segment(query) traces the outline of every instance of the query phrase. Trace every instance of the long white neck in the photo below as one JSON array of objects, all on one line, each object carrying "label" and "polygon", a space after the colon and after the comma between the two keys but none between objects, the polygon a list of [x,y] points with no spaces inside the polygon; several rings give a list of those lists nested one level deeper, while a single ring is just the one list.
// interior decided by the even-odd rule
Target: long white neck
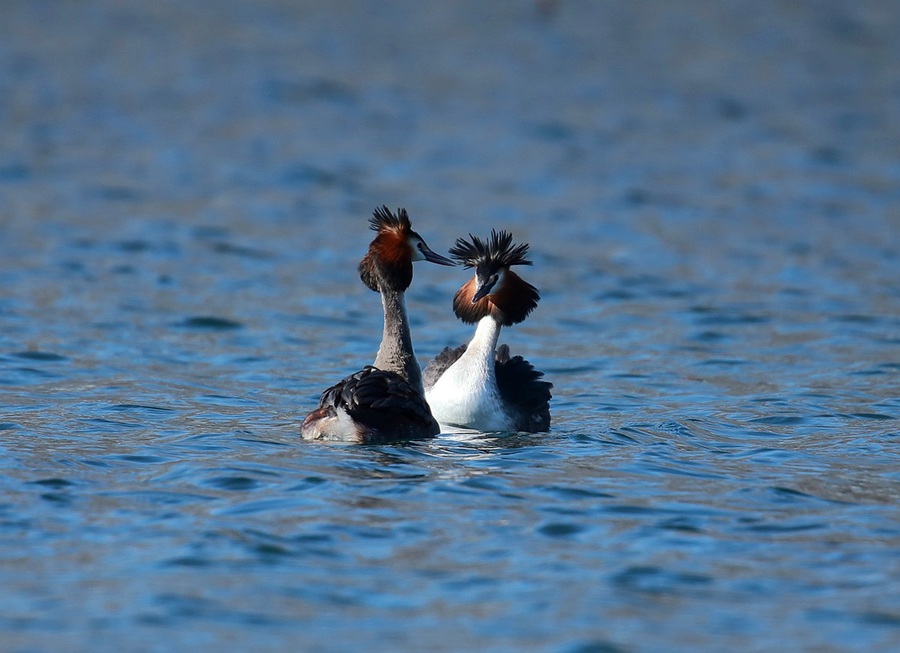
[{"label": "long white neck", "polygon": [[413,349],[404,292],[381,288],[381,295],[384,313],[384,324],[382,340],[374,364],[376,368],[397,373],[424,395],[421,371]]},{"label": "long white neck", "polygon": [[494,356],[501,328],[501,326],[491,315],[483,318],[478,322],[475,333],[462,357],[467,360],[467,365],[476,365],[475,360],[480,368],[483,364],[484,375],[483,379],[492,385],[494,384],[495,373]]},{"label": "long white neck", "polygon": [[496,382],[495,351],[501,328],[498,322],[488,315],[479,321],[474,335],[459,359],[445,371],[425,395],[433,413],[439,423],[488,431],[504,431],[513,428],[514,424],[506,413]]}]

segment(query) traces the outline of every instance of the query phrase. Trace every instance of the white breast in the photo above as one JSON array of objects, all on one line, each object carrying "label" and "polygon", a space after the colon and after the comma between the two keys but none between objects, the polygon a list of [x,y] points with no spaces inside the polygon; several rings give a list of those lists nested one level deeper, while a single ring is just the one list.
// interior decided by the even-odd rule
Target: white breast
[{"label": "white breast", "polygon": [[426,399],[438,423],[475,429],[482,431],[506,431],[514,429],[514,424],[504,409],[496,383],[494,363],[494,349],[499,329],[489,317],[480,323],[473,339],[462,356],[450,367],[443,374],[433,386],[426,391]]}]

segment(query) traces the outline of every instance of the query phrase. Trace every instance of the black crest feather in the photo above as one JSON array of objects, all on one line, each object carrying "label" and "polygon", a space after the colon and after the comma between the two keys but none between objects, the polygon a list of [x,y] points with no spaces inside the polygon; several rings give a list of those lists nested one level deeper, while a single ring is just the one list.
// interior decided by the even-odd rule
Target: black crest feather
[{"label": "black crest feather", "polygon": [[513,235],[509,232],[504,230],[492,230],[489,238],[484,240],[470,234],[468,240],[461,238],[457,239],[456,243],[449,251],[450,255],[467,268],[471,268],[486,264],[498,267],[509,267],[515,265],[532,265],[532,261],[526,258],[529,247],[528,243],[516,244],[512,242]]},{"label": "black crest feather", "polygon": [[411,229],[411,223],[407,212],[405,208],[398,208],[397,213],[392,213],[385,204],[373,211],[373,216],[369,219],[370,228],[375,231],[379,231],[384,228],[403,229]]}]

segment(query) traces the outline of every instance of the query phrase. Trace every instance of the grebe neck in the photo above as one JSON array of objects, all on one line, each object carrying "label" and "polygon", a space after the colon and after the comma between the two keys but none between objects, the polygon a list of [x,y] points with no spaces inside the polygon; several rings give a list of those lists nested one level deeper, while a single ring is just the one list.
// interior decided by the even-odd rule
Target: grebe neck
[{"label": "grebe neck", "polygon": [[467,353],[471,352],[485,358],[490,363],[489,367],[493,368],[494,351],[495,352],[501,329],[501,325],[494,317],[489,315],[480,319],[477,324],[476,330],[474,335],[467,347]]},{"label": "grebe neck", "polygon": [[375,368],[398,373],[411,385],[424,395],[424,391],[420,367],[416,358],[412,343],[404,292],[387,288],[383,285],[380,290],[384,313],[384,324],[382,340],[374,364]]},{"label": "grebe neck", "polygon": [[495,351],[501,326],[491,315],[479,319],[474,335],[459,358],[443,372],[439,379],[429,389],[426,398],[438,423],[478,429],[484,431],[506,431],[513,427],[501,398],[496,377]]}]

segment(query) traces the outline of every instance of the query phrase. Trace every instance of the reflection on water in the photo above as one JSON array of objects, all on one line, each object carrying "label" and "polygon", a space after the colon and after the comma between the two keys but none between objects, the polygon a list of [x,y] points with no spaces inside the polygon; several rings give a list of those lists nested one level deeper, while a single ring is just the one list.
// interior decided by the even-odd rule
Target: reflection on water
[{"label": "reflection on water", "polygon": [[[256,4],[184,2],[146,5],[9,3],[0,10],[0,67],[7,82],[0,110],[0,508],[0,631],[5,650],[190,650],[206,647],[325,651],[358,649],[507,651],[774,650],[893,650],[900,635],[897,547],[900,304],[896,135],[885,111],[898,87],[897,13],[887,1],[787,10],[773,3],[661,5],[646,13],[627,3],[394,4],[336,3],[316,7],[273,0]],[[555,383],[550,434],[445,433],[434,440],[384,448],[299,442],[298,423],[328,384],[373,359],[381,329],[379,299],[357,281],[355,267],[368,241],[367,215],[380,204],[404,205],[436,252],[461,235],[505,227],[532,246],[542,302],[531,318],[500,336]],[[420,359],[468,339],[472,329],[453,319],[449,302],[466,272],[418,268],[408,299]]]}]

